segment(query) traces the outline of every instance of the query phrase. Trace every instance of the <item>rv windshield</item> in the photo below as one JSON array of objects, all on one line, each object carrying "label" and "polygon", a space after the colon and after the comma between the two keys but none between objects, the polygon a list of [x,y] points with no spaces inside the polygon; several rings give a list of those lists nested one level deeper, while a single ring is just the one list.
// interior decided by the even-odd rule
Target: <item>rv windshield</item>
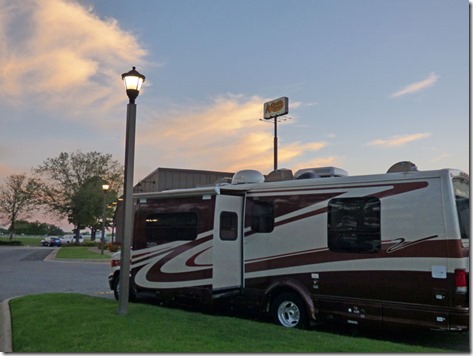
[{"label": "rv windshield", "polygon": [[453,185],[455,197],[457,211],[459,222],[461,237],[463,239],[470,239],[470,216],[469,193],[469,180],[461,178],[453,178]]}]

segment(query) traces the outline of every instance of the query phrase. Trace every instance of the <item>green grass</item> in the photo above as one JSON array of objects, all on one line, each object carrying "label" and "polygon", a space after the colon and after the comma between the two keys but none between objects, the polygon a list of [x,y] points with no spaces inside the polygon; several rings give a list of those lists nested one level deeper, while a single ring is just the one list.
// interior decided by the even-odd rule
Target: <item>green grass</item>
[{"label": "green grass", "polygon": [[69,246],[67,247],[61,247],[56,255],[56,259],[109,259],[112,257],[104,253],[102,256],[100,253],[89,251],[90,247],[82,246]]},{"label": "green grass", "polygon": [[10,302],[12,316],[13,352],[20,352],[144,352],[165,353],[172,352],[213,353],[234,352],[257,353],[268,352],[308,353],[317,352],[376,352],[445,352],[445,350],[400,344],[390,342],[351,337],[309,330],[286,329],[276,325],[248,320],[223,316],[218,316],[142,304],[129,304],[129,314],[122,316],[117,315],[117,303],[111,300],[77,294],[43,294],[27,296],[15,299]]},{"label": "green grass", "polygon": [[[45,237],[41,236],[13,236],[13,241],[20,241],[22,246],[40,246],[40,241]],[[7,242],[9,241],[9,237],[5,235],[4,235],[0,237],[0,241]]]}]

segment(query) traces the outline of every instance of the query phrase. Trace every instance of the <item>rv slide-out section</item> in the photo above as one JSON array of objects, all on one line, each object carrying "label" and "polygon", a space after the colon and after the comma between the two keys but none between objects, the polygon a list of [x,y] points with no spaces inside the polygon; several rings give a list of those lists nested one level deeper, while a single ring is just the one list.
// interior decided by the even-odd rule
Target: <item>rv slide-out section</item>
[{"label": "rv slide-out section", "polygon": [[[456,170],[419,171],[413,170],[366,176],[347,176],[342,170],[325,168],[324,172],[338,173],[322,176],[315,170],[305,170],[300,176],[309,179],[292,179],[292,173],[283,172],[283,180],[263,178],[253,171],[247,176],[237,173],[233,183],[210,187],[137,194],[131,270],[131,285],[134,291],[153,290],[161,298],[176,300],[180,298],[210,304],[217,300],[251,303],[262,310],[271,313],[275,321],[286,327],[303,327],[311,321],[337,320],[356,325],[401,325],[443,330],[466,330],[469,324],[469,254],[470,224],[468,175]],[[116,269],[109,278],[112,288],[118,275]]]}]

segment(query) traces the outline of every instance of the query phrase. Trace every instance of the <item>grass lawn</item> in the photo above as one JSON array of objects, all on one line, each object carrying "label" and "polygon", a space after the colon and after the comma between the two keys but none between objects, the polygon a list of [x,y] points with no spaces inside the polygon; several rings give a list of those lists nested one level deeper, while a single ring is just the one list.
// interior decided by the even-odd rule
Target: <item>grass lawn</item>
[{"label": "grass lawn", "polygon": [[[40,241],[45,238],[42,236],[13,236],[12,242],[13,241],[19,241],[21,242],[23,246],[40,246]],[[10,241],[8,236],[4,235],[0,237],[0,241],[2,241],[6,242]]]},{"label": "grass lawn", "polygon": [[69,246],[67,247],[61,247],[56,255],[56,259],[111,259],[111,256],[104,253],[102,256],[100,253],[89,251],[90,247],[84,246]]},{"label": "grass lawn", "polygon": [[247,353],[278,352],[294,353],[331,352],[369,353],[402,352],[445,352],[445,350],[400,344],[363,338],[357,338],[309,330],[286,329],[272,324],[222,316],[216,316],[143,304],[130,304],[128,316],[117,315],[117,301],[77,294],[43,294],[22,297],[11,301],[13,345],[13,352],[136,352],[181,352],[204,353],[243,352]]}]

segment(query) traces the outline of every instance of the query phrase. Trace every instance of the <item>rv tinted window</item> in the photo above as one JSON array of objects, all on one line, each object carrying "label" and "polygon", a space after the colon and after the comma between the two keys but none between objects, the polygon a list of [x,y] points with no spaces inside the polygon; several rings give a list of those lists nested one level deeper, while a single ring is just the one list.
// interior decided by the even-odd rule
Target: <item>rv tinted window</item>
[{"label": "rv tinted window", "polygon": [[146,217],[146,226],[145,231],[146,237],[149,242],[153,242],[157,241],[166,242],[180,240],[193,240],[197,237],[198,231],[198,218],[196,213],[189,212],[191,213],[173,213],[151,214]]},{"label": "rv tinted window", "polygon": [[254,201],[250,208],[250,212],[251,230],[255,232],[265,233],[272,232],[274,228],[274,223],[275,217],[273,204],[270,202],[258,202]]},{"label": "rv tinted window", "polygon": [[380,241],[380,203],[379,199],[372,197],[364,198],[339,198],[330,200],[328,207],[328,246],[330,250],[337,252],[348,252],[371,253],[379,252],[381,244]]},{"label": "rv tinted window", "polygon": [[470,217],[469,194],[469,181],[465,179],[453,179],[453,183],[456,205],[457,212],[459,223],[461,238],[464,239],[470,239]]},{"label": "rv tinted window", "polygon": [[238,222],[238,217],[236,213],[232,212],[227,212],[225,211],[220,213],[220,240],[237,240]]}]

